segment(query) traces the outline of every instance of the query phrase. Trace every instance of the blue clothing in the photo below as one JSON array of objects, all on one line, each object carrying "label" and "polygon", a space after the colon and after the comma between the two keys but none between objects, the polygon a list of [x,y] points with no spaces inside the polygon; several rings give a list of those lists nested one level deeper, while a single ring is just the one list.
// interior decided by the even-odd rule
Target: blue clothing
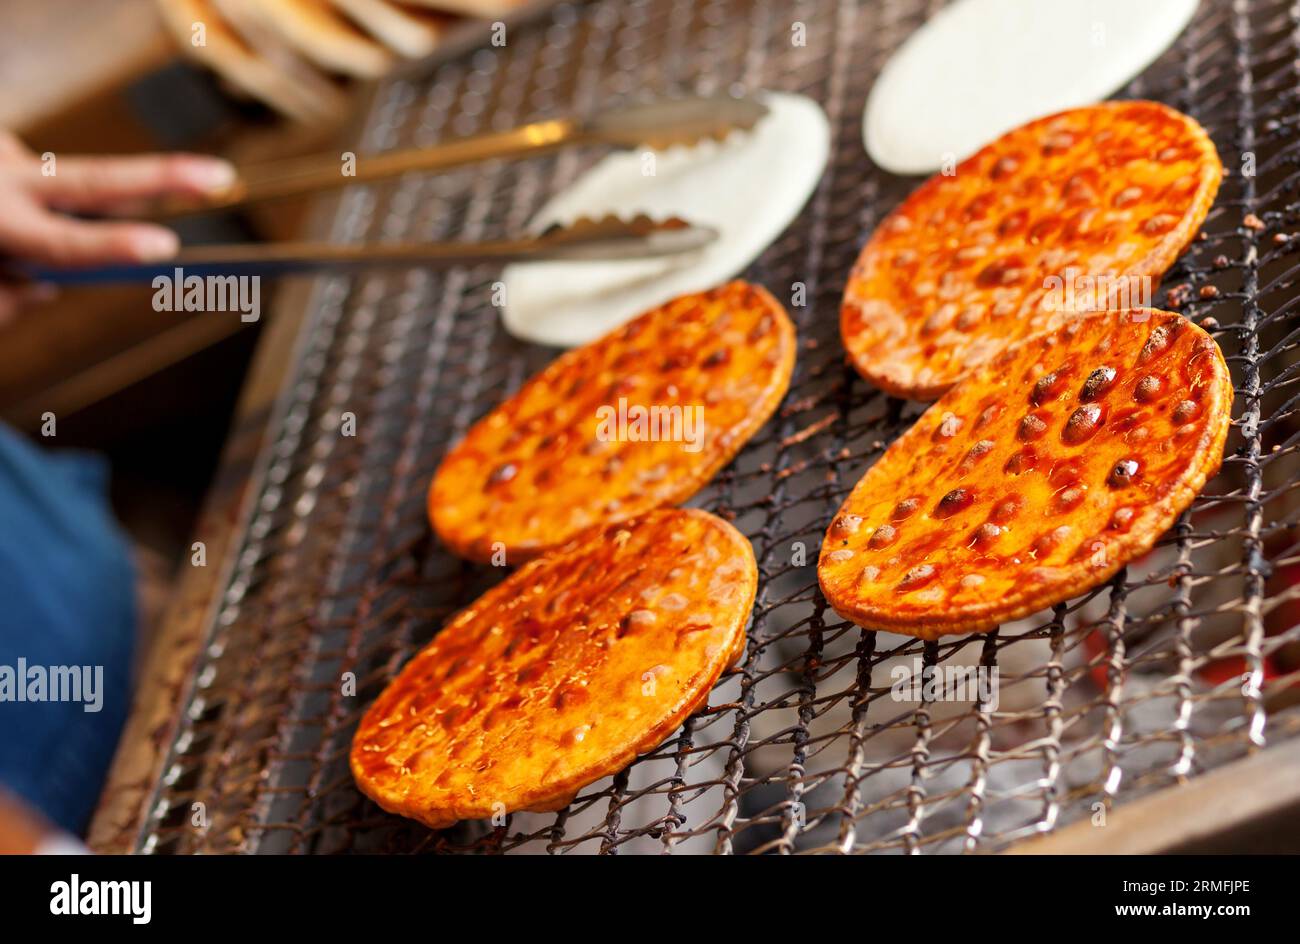
[{"label": "blue clothing", "polygon": [[0,425],[0,783],[65,830],[82,833],[95,806],[128,709],[136,620],[135,578],[127,541],[113,518],[107,502],[108,465],[95,455],[41,450]]}]

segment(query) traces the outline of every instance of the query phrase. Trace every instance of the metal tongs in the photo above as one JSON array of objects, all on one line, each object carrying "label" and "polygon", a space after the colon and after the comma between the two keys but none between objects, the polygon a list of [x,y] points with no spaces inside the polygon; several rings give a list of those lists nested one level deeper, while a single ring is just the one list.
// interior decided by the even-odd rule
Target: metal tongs
[{"label": "metal tongs", "polygon": [[[507,131],[457,139],[439,145],[357,157],[353,173],[345,174],[338,155],[320,155],[241,169],[232,188],[203,197],[159,201],[145,208],[144,215],[157,218],[224,208],[388,178],[412,172],[438,172],[490,159],[520,159],[552,152],[566,146],[592,144],[659,149],[725,137],[735,130],[750,130],[767,112],[767,107],[753,97],[699,96],[663,100],[602,112],[588,119],[564,118],[537,122]],[[145,281],[183,269],[187,275],[275,275],[382,265],[436,267],[546,260],[615,260],[659,257],[698,250],[717,238],[716,230],[677,218],[655,221],[643,215],[630,219],[609,216],[552,226],[540,234],[514,239],[472,243],[395,243],[354,246],[307,242],[214,245],[190,248],[164,262],[69,269],[24,266],[12,275],[32,281],[66,285]]]},{"label": "metal tongs", "polygon": [[567,225],[553,225],[538,235],[516,239],[467,243],[387,243],[356,246],[306,242],[216,245],[187,248],[172,259],[156,262],[67,269],[25,266],[15,273],[24,280],[57,285],[81,285],[148,281],[183,270],[185,275],[255,275],[270,276],[378,266],[413,266],[439,268],[540,260],[601,261],[659,257],[699,250],[718,237],[714,228],[690,224],[677,217],[657,221],[643,215],[627,220],[612,215],[596,219],[580,218]]},{"label": "metal tongs", "polygon": [[531,123],[511,130],[457,139],[431,146],[356,157],[354,173],[345,174],[339,154],[319,155],[240,169],[235,185],[206,197],[162,200],[150,207],[148,215],[167,216],[236,206],[247,203],[342,187],[357,182],[370,182],[414,172],[437,172],[492,159],[519,159],[542,155],[569,146],[600,144],[623,148],[642,146],[657,150],[680,144],[693,144],[708,138],[723,139],[735,129],[750,130],[769,110],[756,98],[719,95],[672,98],[605,111],[587,119],[563,118]]}]

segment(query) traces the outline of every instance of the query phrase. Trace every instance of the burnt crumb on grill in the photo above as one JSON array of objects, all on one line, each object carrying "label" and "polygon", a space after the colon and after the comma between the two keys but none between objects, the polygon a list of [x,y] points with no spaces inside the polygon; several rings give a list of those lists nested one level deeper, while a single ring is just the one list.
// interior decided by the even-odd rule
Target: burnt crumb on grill
[{"label": "burnt crumb on grill", "polygon": [[808,466],[808,460],[802,460],[777,471],[776,478],[780,480],[796,475],[804,471]]},{"label": "burnt crumb on grill", "polygon": [[1169,288],[1166,293],[1166,306],[1173,309],[1181,309],[1190,299],[1192,288],[1191,283],[1179,283]]},{"label": "burnt crumb on grill", "polygon": [[781,408],[780,415],[786,417],[810,410],[822,402],[822,398],[818,396],[815,395],[796,399],[791,401]]},{"label": "burnt crumb on grill", "polygon": [[1247,213],[1241,222],[1244,227],[1254,231],[1262,231],[1266,229],[1264,222],[1254,213]]},{"label": "burnt crumb on grill", "polygon": [[801,430],[783,439],[780,444],[783,449],[795,445],[808,439],[825,429],[837,420],[838,414],[832,413],[818,420]]},{"label": "burnt crumb on grill", "polygon": [[1204,300],[1214,299],[1220,297],[1220,290],[1215,285],[1205,285],[1200,288],[1198,292],[1199,297]]}]

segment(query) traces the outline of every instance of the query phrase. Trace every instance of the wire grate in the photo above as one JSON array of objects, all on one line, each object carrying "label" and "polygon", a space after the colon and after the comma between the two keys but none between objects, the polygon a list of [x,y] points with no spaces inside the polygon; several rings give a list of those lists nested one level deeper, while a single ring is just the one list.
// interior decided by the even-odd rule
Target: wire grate
[{"label": "wire grate", "polygon": [[[931,642],[859,630],[830,612],[816,587],[817,544],[840,500],[922,407],[877,394],[845,366],[838,335],[838,296],[858,249],[877,221],[916,185],[874,169],[861,150],[860,119],[868,88],[888,53],[940,3],[832,0],[607,0],[552,8],[510,31],[506,47],[460,54],[421,76],[389,80],[374,97],[357,149],[372,152],[675,92],[770,88],[801,92],[823,103],[833,124],[832,161],[807,209],[746,273],[787,301],[800,282],[808,303],[791,309],[801,338],[791,393],[774,419],[694,503],[727,517],[755,542],[760,589],[744,658],[673,738],[556,814],[513,814],[504,825],[468,822],[438,833],[381,812],[355,790],[346,764],[350,737],[364,708],[441,623],[501,576],[456,560],[435,545],[424,516],[424,491],[446,446],[554,354],[509,339],[489,301],[496,273],[488,268],[321,278],[270,437],[237,560],[215,613],[137,843],[143,852],[545,851],[550,852],[967,852],[995,850],[1300,734],[1294,684],[1300,680],[1300,547],[1297,543],[1298,276],[1300,161],[1300,8],[1289,2],[1204,2],[1188,31],[1124,94],[1162,100],[1196,117],[1212,134],[1229,173],[1202,236],[1164,280],[1169,302],[1213,331],[1228,357],[1238,392],[1224,469],[1154,551],[1093,592],[988,635]],[[522,228],[544,199],[600,157],[587,150],[350,190],[328,234],[337,241],[492,238]],[[898,668],[996,665],[1001,678],[997,702],[893,698]],[[356,437],[339,435],[343,412],[356,414]],[[206,826],[192,825],[192,803],[204,803]],[[355,673],[356,695],[342,693],[346,672]]]}]

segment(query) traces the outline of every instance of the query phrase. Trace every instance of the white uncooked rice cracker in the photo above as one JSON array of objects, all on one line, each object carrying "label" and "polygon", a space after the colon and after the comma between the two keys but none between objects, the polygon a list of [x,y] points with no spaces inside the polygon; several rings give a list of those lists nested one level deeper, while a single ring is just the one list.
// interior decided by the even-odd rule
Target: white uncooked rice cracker
[{"label": "white uncooked rice cracker", "polygon": [[930,173],[966,157],[998,136],[1032,119],[1105,99],[1138,75],[1175,41],[1195,12],[1198,0],[956,0],[908,38],[889,60],[869,94],[864,117],[864,138],[868,153],[883,169],[902,174]]},{"label": "white uncooked rice cracker", "polygon": [[658,219],[674,216],[716,228],[720,237],[699,252],[664,258],[607,262],[554,262],[514,264],[505,268],[505,326],[516,337],[541,344],[572,346],[587,343],[645,311],[682,294],[706,290],[741,273],[798,215],[820,179],[829,155],[830,127],[821,106],[805,96],[770,92],[763,97],[770,111],[751,131],[734,133],[722,142],[711,140],[654,153],[643,151],[618,152],[605,157],[567,189],[547,203],[532,222],[534,231],[582,216],[598,217],[612,213],[629,218],[641,212]]}]

